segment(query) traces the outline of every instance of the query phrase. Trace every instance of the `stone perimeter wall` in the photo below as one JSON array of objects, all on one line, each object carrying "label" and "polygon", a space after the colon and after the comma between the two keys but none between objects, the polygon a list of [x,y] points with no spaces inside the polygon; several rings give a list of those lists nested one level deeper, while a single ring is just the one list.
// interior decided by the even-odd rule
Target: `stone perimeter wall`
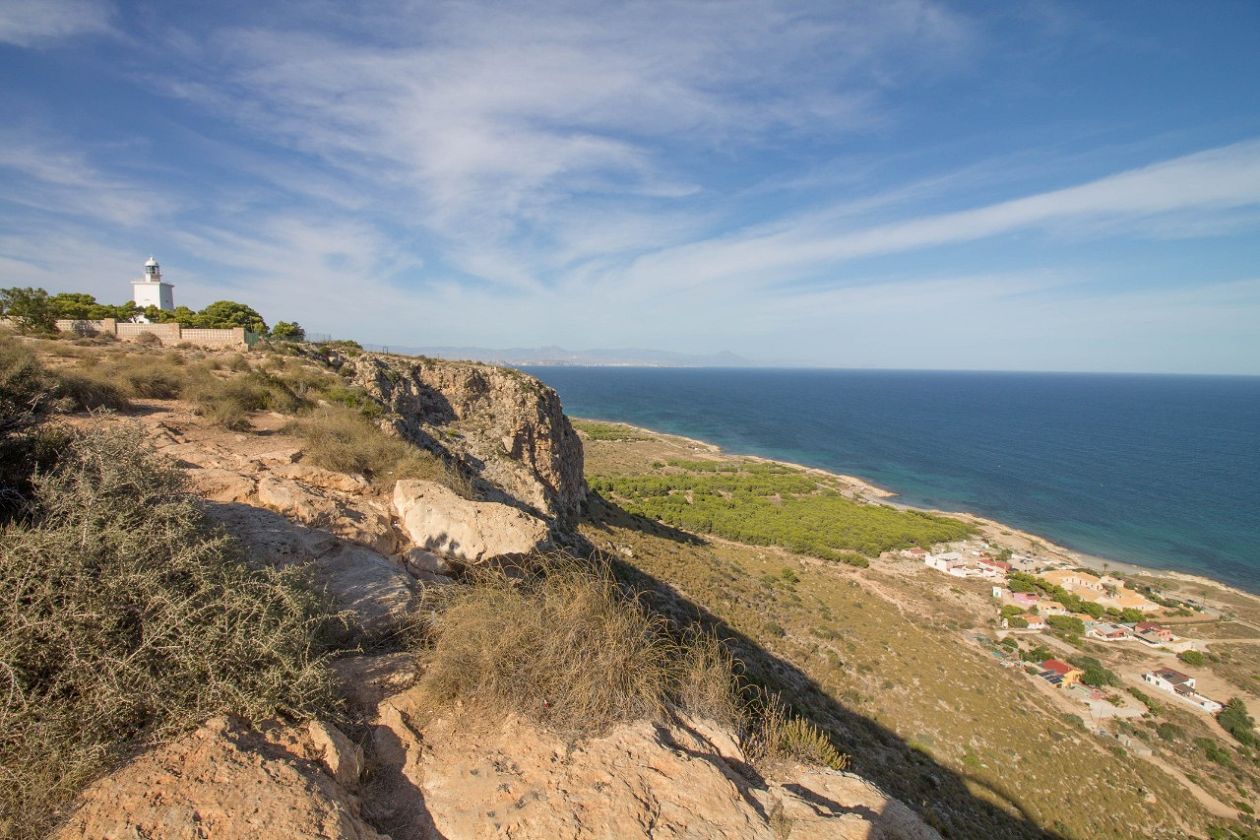
[{"label": "stone perimeter wall", "polygon": [[243,328],[220,329],[182,328],[178,323],[152,324],[118,322],[113,319],[96,320],[57,320],[56,325],[59,331],[86,335],[111,334],[125,341],[135,341],[142,335],[155,335],[164,347],[185,343],[211,348],[230,348],[247,349],[257,342],[260,336]]}]

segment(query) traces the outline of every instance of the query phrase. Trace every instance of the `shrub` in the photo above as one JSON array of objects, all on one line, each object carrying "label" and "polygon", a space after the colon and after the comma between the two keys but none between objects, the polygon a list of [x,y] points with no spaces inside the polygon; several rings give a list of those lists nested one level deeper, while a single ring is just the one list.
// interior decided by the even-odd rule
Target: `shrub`
[{"label": "shrub", "polygon": [[1206,659],[1203,653],[1195,650],[1186,650],[1178,653],[1178,658],[1185,663],[1194,666],[1201,666],[1206,663]]},{"label": "shrub", "polygon": [[133,338],[133,342],[138,345],[152,347],[157,346],[161,346],[162,342],[159,336],[150,332],[143,332]]},{"label": "shrub", "polygon": [[1205,737],[1200,737],[1195,739],[1195,744],[1201,748],[1208,759],[1216,763],[1228,767],[1233,765],[1232,759],[1227,750],[1221,747],[1214,739]]},{"label": "shrub", "polygon": [[82,410],[108,409],[121,410],[129,407],[129,403],[123,391],[117,384],[100,375],[84,374],[64,370],[55,372],[52,377],[55,384],[53,393],[67,403],[68,408]]},{"label": "shrub", "polygon": [[305,457],[318,466],[339,472],[361,474],[377,482],[386,483],[405,478],[410,478],[438,481],[466,497],[473,496],[471,484],[465,478],[435,455],[398,438],[388,435],[357,411],[346,407],[334,405],[322,407],[291,423],[289,430],[303,437],[307,444]]},{"label": "shrub", "polygon": [[228,537],[208,526],[195,499],[184,493],[183,474],[153,454],[137,427],[95,432],[72,442],[55,471],[36,477],[32,522],[5,529],[0,547],[0,672],[7,676],[0,697],[0,837],[37,837],[83,784],[140,745],[193,726],[212,715],[231,711],[257,720],[281,712],[305,716],[331,703],[331,684],[319,650],[325,604],[292,573],[249,569]]},{"label": "shrub", "polygon": [[134,354],[120,358],[105,366],[105,374],[127,391],[128,395],[139,398],[174,399],[182,395],[192,375],[185,365],[176,363],[174,358],[144,354]]},{"label": "shrub", "polygon": [[1254,729],[1255,722],[1252,717],[1248,714],[1246,705],[1241,697],[1234,697],[1227,702],[1222,710],[1217,716],[1218,723],[1238,741],[1248,747],[1254,747],[1260,744],[1260,740],[1257,736]]},{"label": "shrub", "polygon": [[435,611],[432,621],[432,647],[423,654],[425,669],[419,685],[435,712],[461,709],[497,719],[512,713],[570,738],[595,733],[621,722],[661,718],[672,705],[725,724],[734,723],[738,713],[730,660],[714,639],[699,636],[680,641],[669,633],[665,621],[619,587],[606,567],[584,567],[572,558],[551,558],[541,569],[520,580],[497,570],[477,570],[465,584],[427,590]]},{"label": "shrub", "polygon": [[245,375],[224,379],[209,375],[190,380],[185,394],[195,402],[199,412],[229,429],[242,430],[249,428],[248,414],[255,411],[272,410],[284,413],[294,413],[306,404],[281,381],[261,372],[255,371]]},{"label": "shrub", "polygon": [[809,720],[792,714],[777,695],[771,695],[762,703],[754,724],[745,735],[742,745],[746,755],[753,764],[762,767],[770,767],[785,762],[796,762],[824,767],[839,771],[848,767],[849,757],[838,750],[828,735]]}]

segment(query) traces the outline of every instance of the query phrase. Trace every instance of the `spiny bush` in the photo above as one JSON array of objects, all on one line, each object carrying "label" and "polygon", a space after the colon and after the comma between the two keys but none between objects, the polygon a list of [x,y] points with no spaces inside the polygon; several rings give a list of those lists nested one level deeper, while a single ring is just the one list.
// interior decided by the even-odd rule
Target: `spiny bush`
[{"label": "spiny bush", "polygon": [[639,600],[621,589],[606,567],[583,565],[570,558],[554,557],[522,580],[498,571],[477,571],[463,584],[430,591],[432,647],[423,654],[426,669],[419,685],[435,710],[467,709],[499,717],[511,713],[570,738],[595,734],[617,723],[663,717],[671,706],[724,723],[734,723],[738,715],[730,658],[712,637],[675,638],[662,617],[648,611]]},{"label": "spiny bush", "polygon": [[293,422],[287,429],[306,439],[306,457],[317,466],[340,472],[361,474],[378,483],[387,483],[406,478],[430,480],[444,484],[465,497],[472,497],[473,491],[469,481],[436,456],[405,441],[387,434],[357,410],[339,405],[321,407]]},{"label": "spiny bush", "polygon": [[789,762],[825,767],[835,770],[843,770],[848,766],[849,757],[838,750],[826,733],[809,720],[791,713],[778,694],[757,693],[749,704],[751,722],[745,732],[742,745],[746,756],[755,765],[766,768]]},{"label": "spiny bush", "polygon": [[0,838],[40,837],[81,786],[135,748],[193,726],[217,713],[234,712],[256,720],[280,713],[301,717],[330,707],[333,694],[322,651],[323,630],[328,617],[324,601],[293,573],[248,568],[229,537],[209,526],[195,500],[184,492],[183,473],[155,456],[137,427],[122,427],[80,436],[67,447],[56,470],[36,477],[30,519],[0,531],[0,727]]}]

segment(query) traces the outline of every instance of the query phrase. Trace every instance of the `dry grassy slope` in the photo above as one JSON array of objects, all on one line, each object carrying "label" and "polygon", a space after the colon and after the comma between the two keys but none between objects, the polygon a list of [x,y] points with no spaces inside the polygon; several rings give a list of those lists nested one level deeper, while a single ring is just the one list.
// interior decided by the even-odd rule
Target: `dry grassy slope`
[{"label": "dry grassy slope", "polygon": [[[976,622],[983,597],[976,584],[943,584],[941,577],[880,564],[861,572],[773,550],[716,541],[687,543],[597,504],[581,529],[590,542],[621,557],[636,568],[676,589],[681,595],[800,670],[845,707],[894,732],[910,749],[883,748],[857,725],[837,729],[838,742],[853,754],[854,768],[916,807],[937,827],[966,824],[968,814],[951,814],[951,809],[974,809],[970,804],[944,801],[920,780],[931,771],[917,765],[912,751],[920,751],[962,778],[972,795],[1061,835],[1083,838],[1199,837],[1211,820],[1204,808],[1166,773],[1063,719],[1060,712],[1022,674],[1007,672],[964,641],[960,630]],[[675,439],[659,438],[634,441],[585,441],[588,475],[648,471],[652,462],[670,457],[696,457],[697,446]],[[998,829],[1013,837],[1023,833],[1017,820]],[[815,702],[817,718],[827,718],[826,702]],[[796,584],[783,579],[786,568],[800,577]]]}]

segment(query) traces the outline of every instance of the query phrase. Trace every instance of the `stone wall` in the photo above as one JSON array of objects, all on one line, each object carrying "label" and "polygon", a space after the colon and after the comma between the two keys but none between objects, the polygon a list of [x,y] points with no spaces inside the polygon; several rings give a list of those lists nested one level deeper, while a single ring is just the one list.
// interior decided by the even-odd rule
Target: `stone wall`
[{"label": "stone wall", "polygon": [[143,335],[155,335],[164,347],[184,343],[210,348],[230,348],[247,349],[259,340],[259,335],[241,328],[219,329],[183,328],[176,323],[147,324],[143,323],[117,322],[112,318],[98,321],[78,320],[58,320],[56,324],[58,331],[71,332],[81,335],[114,335],[123,341],[136,341]]},{"label": "stone wall", "polygon": [[140,336],[147,334],[156,335],[163,345],[171,345],[178,344],[181,340],[181,327],[178,323],[155,324],[129,323],[125,322],[117,324],[117,337],[122,340],[138,340]]}]

